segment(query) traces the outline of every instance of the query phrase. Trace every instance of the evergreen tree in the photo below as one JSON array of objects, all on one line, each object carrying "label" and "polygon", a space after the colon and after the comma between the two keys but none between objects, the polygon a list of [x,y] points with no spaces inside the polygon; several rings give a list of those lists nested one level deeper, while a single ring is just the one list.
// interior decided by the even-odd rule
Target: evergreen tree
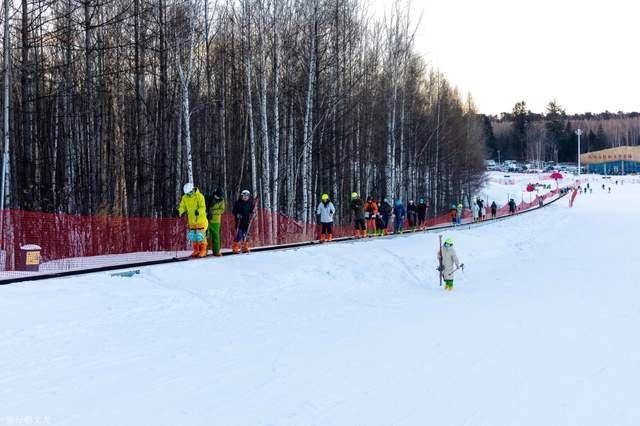
[{"label": "evergreen tree", "polygon": [[560,150],[561,141],[566,138],[565,128],[566,114],[564,110],[554,98],[546,107],[546,119],[545,128],[546,150],[547,158],[551,158],[555,160],[555,152]]},{"label": "evergreen tree", "polygon": [[513,109],[513,124],[512,139],[515,147],[517,158],[522,161],[526,161],[527,137],[527,131],[530,125],[530,112],[527,108],[525,100],[520,102],[516,103]]}]

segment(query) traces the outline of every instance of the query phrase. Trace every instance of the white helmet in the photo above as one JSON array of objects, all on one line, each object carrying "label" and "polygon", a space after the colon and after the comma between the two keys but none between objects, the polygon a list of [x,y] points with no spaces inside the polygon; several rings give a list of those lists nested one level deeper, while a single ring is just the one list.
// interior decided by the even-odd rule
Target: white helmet
[{"label": "white helmet", "polygon": [[189,182],[188,182],[184,184],[183,189],[184,194],[188,194],[192,192],[194,190],[194,186],[193,183]]},{"label": "white helmet", "polygon": [[241,192],[241,196],[245,196],[250,197],[251,194],[249,190],[244,190]]}]

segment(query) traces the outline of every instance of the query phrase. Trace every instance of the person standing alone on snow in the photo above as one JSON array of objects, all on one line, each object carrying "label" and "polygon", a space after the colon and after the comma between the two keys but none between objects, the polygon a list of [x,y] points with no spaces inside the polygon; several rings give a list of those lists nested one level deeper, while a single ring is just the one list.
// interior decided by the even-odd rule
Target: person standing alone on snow
[{"label": "person standing alone on snow", "polygon": [[491,211],[492,219],[495,219],[497,214],[497,205],[495,201],[493,201],[491,205]]},{"label": "person standing alone on snow", "polygon": [[330,200],[328,194],[322,194],[321,201],[318,206],[316,213],[318,217],[319,222],[321,226],[320,241],[322,244],[325,240],[331,242],[332,240],[332,235],[333,217],[335,213],[335,208],[333,204]]},{"label": "person standing alone on snow", "polygon": [[208,223],[208,239],[212,248],[214,256],[222,256],[221,251],[221,242],[220,238],[221,224],[221,218],[225,208],[225,202],[223,192],[217,188],[207,201],[208,209],[207,215]]},{"label": "person standing alone on snow", "polygon": [[239,199],[234,203],[233,212],[236,224],[236,236],[232,248],[234,253],[240,253],[240,244],[242,244],[242,252],[247,254],[250,250],[247,240],[248,235],[247,235],[254,211],[254,201],[251,196],[251,193],[247,190],[243,190]]},{"label": "person standing alone on snow", "polygon": [[454,283],[454,274],[456,270],[464,267],[464,264],[461,264],[453,247],[453,241],[451,238],[447,238],[442,247],[437,254],[437,259],[440,266],[438,269],[442,276],[445,282],[445,290],[452,291]]},{"label": "person standing alone on snow", "polygon": [[187,213],[189,231],[188,238],[193,247],[193,251],[190,257],[205,257],[207,253],[206,231],[208,224],[206,213],[206,208],[204,196],[190,181],[183,186],[183,190],[184,194],[181,199],[178,209],[179,217]]}]

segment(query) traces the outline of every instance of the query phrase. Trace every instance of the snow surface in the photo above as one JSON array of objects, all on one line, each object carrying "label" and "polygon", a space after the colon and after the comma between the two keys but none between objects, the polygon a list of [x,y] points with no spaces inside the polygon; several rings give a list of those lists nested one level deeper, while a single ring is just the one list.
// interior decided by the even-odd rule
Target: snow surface
[{"label": "snow surface", "polygon": [[640,185],[612,186],[612,195],[594,187],[593,195],[579,195],[572,210],[566,198],[547,208],[486,226],[450,232],[466,271],[457,275],[453,293],[442,291],[435,269],[438,234],[420,234],[291,250],[200,260],[144,268],[132,278],[117,278],[105,273],[0,287],[0,424],[35,416],[55,425],[637,425],[640,415],[636,389],[640,378],[640,344],[635,336],[640,326],[637,219],[640,214]]}]

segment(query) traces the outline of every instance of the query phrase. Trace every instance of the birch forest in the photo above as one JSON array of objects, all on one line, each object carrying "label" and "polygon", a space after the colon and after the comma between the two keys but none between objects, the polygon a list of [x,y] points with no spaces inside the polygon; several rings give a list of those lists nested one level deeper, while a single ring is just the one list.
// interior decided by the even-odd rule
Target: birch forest
[{"label": "birch forest", "polygon": [[[174,215],[184,182],[191,181],[205,193],[220,187],[231,200],[244,188],[259,196],[261,206],[309,222],[321,194],[328,193],[336,203],[339,221],[348,221],[348,201],[351,193],[408,200],[424,197],[430,201],[431,214],[441,213],[450,203],[471,194],[483,183],[486,128],[470,97],[464,96],[415,49],[416,12],[400,1],[389,3],[383,16],[371,13],[366,0],[17,0],[5,2],[3,55],[5,59],[3,90],[8,88],[8,126],[2,125],[9,146],[5,206],[16,209],[75,214],[161,217]],[[423,17],[421,25],[428,25],[428,17]]]}]

